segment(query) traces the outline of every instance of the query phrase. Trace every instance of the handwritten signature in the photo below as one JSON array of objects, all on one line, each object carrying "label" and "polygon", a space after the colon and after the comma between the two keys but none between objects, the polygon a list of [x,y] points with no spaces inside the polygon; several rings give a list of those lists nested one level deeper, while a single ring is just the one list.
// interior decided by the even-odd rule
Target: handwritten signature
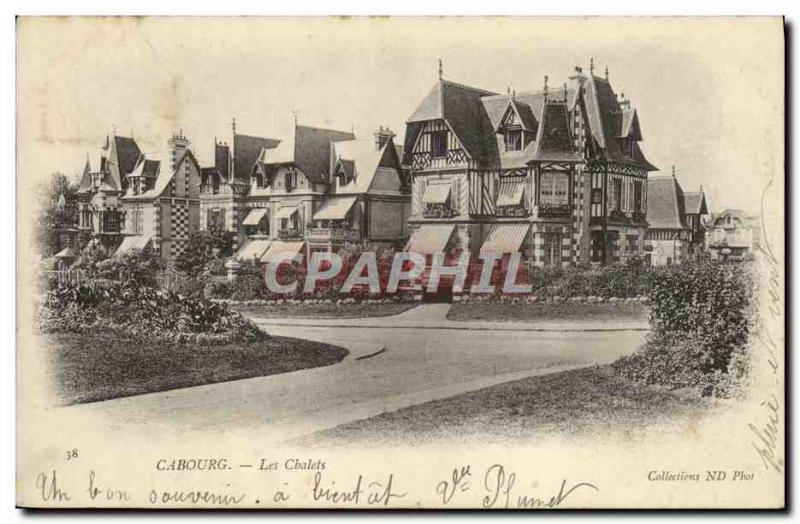
[{"label": "handwritten signature", "polygon": [[771,178],[762,193],[761,204],[761,220],[762,240],[755,249],[766,265],[767,275],[766,304],[758,304],[753,339],[766,354],[766,361],[774,378],[773,392],[768,392],[768,398],[761,402],[764,418],[760,423],[748,422],[747,426],[755,440],[750,442],[766,469],[781,473],[783,472],[783,464],[779,451],[781,443],[779,430],[781,419],[781,404],[778,396],[781,386],[781,366],[778,355],[780,349],[763,316],[765,310],[772,325],[783,318],[781,275],[781,262],[775,254],[767,233],[765,218],[765,200],[773,181]]}]

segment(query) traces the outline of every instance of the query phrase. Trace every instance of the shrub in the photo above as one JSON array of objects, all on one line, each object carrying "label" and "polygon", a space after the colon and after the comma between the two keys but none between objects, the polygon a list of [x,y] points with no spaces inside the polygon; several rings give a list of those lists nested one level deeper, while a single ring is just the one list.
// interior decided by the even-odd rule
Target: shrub
[{"label": "shrub", "polygon": [[207,271],[209,265],[215,265],[215,270],[220,271],[219,262],[232,255],[236,236],[232,232],[222,231],[198,231],[190,234],[186,248],[175,259],[174,265],[176,269],[190,276],[194,276]]},{"label": "shrub", "polygon": [[89,329],[110,329],[141,340],[158,340],[181,341],[198,340],[198,335],[209,335],[213,341],[228,342],[239,340],[256,340],[267,335],[249,321],[223,304],[217,304],[201,297],[189,297],[176,292],[145,287],[128,286],[123,283],[115,283],[111,286],[96,289],[83,286],[62,285],[46,293],[38,317],[38,326],[43,332],[82,331]]},{"label": "shrub", "polygon": [[631,379],[648,384],[660,384],[671,388],[698,387],[703,394],[726,397],[738,395],[748,377],[749,359],[746,348],[750,325],[750,302],[752,294],[752,284],[749,265],[740,263],[735,264],[707,261],[703,263],[689,263],[660,272],[653,278],[649,299],[651,306],[651,332],[644,347],[635,355],[621,359],[614,364],[618,372]]},{"label": "shrub", "polygon": [[235,291],[235,284],[226,278],[222,279],[212,277],[205,285],[204,290],[204,296],[208,298],[219,299],[230,299]]}]

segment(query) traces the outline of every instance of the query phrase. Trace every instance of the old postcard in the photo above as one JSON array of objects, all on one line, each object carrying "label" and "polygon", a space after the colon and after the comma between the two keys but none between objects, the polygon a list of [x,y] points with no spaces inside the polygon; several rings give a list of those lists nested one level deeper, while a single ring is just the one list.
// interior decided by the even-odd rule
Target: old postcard
[{"label": "old postcard", "polygon": [[32,508],[346,508],[369,509],[782,508],[785,503],[784,25],[782,18],[316,18],[20,17],[17,23],[17,505]]}]

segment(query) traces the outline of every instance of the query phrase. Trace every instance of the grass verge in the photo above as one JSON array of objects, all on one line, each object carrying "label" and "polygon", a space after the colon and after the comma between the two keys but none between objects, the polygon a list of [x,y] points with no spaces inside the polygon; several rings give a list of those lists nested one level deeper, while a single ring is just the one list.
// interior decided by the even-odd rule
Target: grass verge
[{"label": "grass verge", "polygon": [[372,304],[302,304],[266,305],[239,305],[231,306],[234,310],[251,317],[275,318],[356,318],[377,317],[395,315],[410,310],[419,304],[406,302],[404,303]]},{"label": "grass verge", "polygon": [[145,344],[113,334],[100,332],[87,334],[63,333],[46,335],[46,344],[50,351],[51,368],[55,386],[64,404],[84,403],[159,391],[275,374],[335,364],[343,360],[349,351],[343,348],[322,343],[284,337],[273,337],[257,342],[240,342],[221,345],[157,344]]},{"label": "grass verge", "polygon": [[298,440],[298,445],[363,442],[421,442],[479,440],[529,440],[554,434],[575,436],[610,432],[614,433],[657,423],[675,416],[692,414],[704,408],[708,402],[698,396],[681,394],[654,387],[634,384],[616,375],[611,365],[579,369],[510,382],[484,389],[418,405],[329,429]]},{"label": "grass verge", "polygon": [[493,321],[516,322],[549,321],[572,321],[576,320],[605,322],[626,321],[648,321],[649,311],[647,307],[639,303],[605,304],[578,304],[572,303],[550,304],[521,304],[497,302],[480,302],[476,303],[454,303],[448,312],[447,319],[457,321]]}]

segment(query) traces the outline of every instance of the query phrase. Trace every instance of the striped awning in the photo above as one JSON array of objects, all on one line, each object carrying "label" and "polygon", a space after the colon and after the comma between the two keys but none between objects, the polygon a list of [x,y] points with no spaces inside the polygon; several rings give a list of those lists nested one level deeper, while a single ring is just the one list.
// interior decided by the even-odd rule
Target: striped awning
[{"label": "striped awning", "polygon": [[514,253],[519,251],[530,229],[530,225],[496,225],[490,232],[487,238],[481,247],[481,252]]},{"label": "striped awning", "polygon": [[451,188],[452,187],[450,182],[440,182],[438,183],[429,183],[426,188],[422,200],[422,202],[426,204],[445,204],[450,196]]},{"label": "striped awning", "polygon": [[248,214],[245,218],[242,224],[248,226],[257,226],[267,213],[269,209],[265,208],[251,209]]},{"label": "striped awning", "polygon": [[445,251],[448,244],[453,235],[455,225],[451,224],[423,224],[412,234],[406,248],[406,251],[422,254],[432,254],[441,253]]},{"label": "striped awning", "polygon": [[356,201],[356,197],[336,197],[325,201],[322,207],[314,214],[313,219],[316,220],[344,220]]},{"label": "striped awning", "polygon": [[132,249],[144,249],[151,240],[151,236],[137,235],[125,237],[120,245],[115,252],[114,256],[119,256]]},{"label": "striped awning", "polygon": [[238,251],[235,256],[237,259],[251,261],[256,259],[260,259],[269,248],[272,242],[268,240],[250,240],[245,243]]},{"label": "striped awning", "polygon": [[297,213],[298,209],[296,206],[285,206],[287,207],[282,207],[277,211],[275,215],[276,219],[290,218],[293,214]]},{"label": "striped awning", "polygon": [[520,181],[501,181],[496,204],[498,206],[514,206],[521,205],[524,192],[524,182]]},{"label": "striped awning", "polygon": [[287,252],[293,255],[300,252],[304,246],[304,242],[300,241],[294,241],[290,242],[284,241],[275,241],[271,243],[268,250],[261,256],[261,262],[271,262],[278,254]]}]

